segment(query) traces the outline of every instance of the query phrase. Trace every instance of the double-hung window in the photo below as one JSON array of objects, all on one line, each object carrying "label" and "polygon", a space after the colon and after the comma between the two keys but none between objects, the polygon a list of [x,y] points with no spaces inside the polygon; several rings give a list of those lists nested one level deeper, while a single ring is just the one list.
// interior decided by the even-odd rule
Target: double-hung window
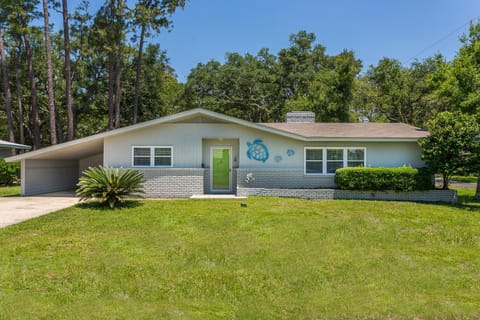
[{"label": "double-hung window", "polygon": [[304,155],[305,157],[305,167],[304,171],[306,175],[333,175],[337,169],[346,167],[365,166],[366,160],[365,161],[366,148],[339,148],[331,147],[333,148],[315,147],[306,147]]},{"label": "double-hung window", "polygon": [[326,171],[327,174],[334,174],[337,169],[345,167],[344,166],[344,150],[342,149],[325,149],[326,151],[327,156]]},{"label": "double-hung window", "polygon": [[350,167],[365,166],[365,149],[363,148],[348,148],[347,151],[347,166]]},{"label": "double-hung window", "polygon": [[132,167],[172,167],[172,147],[166,146],[134,146],[132,149]]},{"label": "double-hung window", "polygon": [[322,174],[323,172],[323,149],[321,148],[308,148],[310,149],[305,149],[305,173],[308,174]]}]

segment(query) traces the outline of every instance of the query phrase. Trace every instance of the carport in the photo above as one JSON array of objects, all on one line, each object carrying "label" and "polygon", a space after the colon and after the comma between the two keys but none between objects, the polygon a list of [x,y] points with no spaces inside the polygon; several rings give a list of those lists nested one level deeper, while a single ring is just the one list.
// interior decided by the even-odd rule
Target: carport
[{"label": "carport", "polygon": [[75,189],[81,172],[90,166],[94,166],[103,165],[103,144],[104,140],[102,136],[97,135],[48,147],[19,155],[4,159],[8,162],[21,162],[21,195],[24,196],[41,194]]}]

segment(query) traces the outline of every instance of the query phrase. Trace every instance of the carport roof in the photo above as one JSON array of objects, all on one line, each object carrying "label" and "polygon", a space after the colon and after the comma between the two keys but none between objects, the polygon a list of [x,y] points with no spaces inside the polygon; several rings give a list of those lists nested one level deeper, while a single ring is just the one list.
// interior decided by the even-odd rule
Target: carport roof
[{"label": "carport roof", "polygon": [[3,140],[0,140],[0,148],[11,149],[18,149],[27,150],[31,149],[31,147],[26,145],[20,144],[15,143]]}]

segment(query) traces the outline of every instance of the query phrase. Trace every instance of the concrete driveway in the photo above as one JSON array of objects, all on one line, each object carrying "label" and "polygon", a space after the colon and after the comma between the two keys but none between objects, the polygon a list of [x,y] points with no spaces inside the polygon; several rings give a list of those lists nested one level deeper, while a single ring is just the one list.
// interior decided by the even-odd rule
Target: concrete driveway
[{"label": "concrete driveway", "polygon": [[37,196],[23,197],[0,197],[0,228],[13,224],[14,224],[58,210],[75,205],[79,200],[79,198],[75,196],[73,192],[59,192],[55,193],[51,193]]}]

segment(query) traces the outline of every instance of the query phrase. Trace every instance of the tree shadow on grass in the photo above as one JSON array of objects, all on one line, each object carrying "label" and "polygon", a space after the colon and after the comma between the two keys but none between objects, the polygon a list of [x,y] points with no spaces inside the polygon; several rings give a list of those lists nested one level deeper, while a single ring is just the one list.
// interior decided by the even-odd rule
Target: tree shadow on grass
[{"label": "tree shadow on grass", "polygon": [[473,193],[465,190],[468,190],[464,188],[453,188],[451,189],[457,190],[457,199],[458,199],[456,203],[450,203],[438,202],[435,204],[442,206],[446,206],[448,207],[461,209],[480,213],[480,200],[476,200]]},{"label": "tree shadow on grass", "polygon": [[110,212],[116,211],[135,208],[142,206],[144,206],[142,202],[138,200],[127,200],[122,202],[119,206],[115,208],[111,208],[106,204],[102,203],[98,201],[89,201],[83,202],[76,204],[76,207],[82,209],[94,210],[101,211],[112,211]]}]

